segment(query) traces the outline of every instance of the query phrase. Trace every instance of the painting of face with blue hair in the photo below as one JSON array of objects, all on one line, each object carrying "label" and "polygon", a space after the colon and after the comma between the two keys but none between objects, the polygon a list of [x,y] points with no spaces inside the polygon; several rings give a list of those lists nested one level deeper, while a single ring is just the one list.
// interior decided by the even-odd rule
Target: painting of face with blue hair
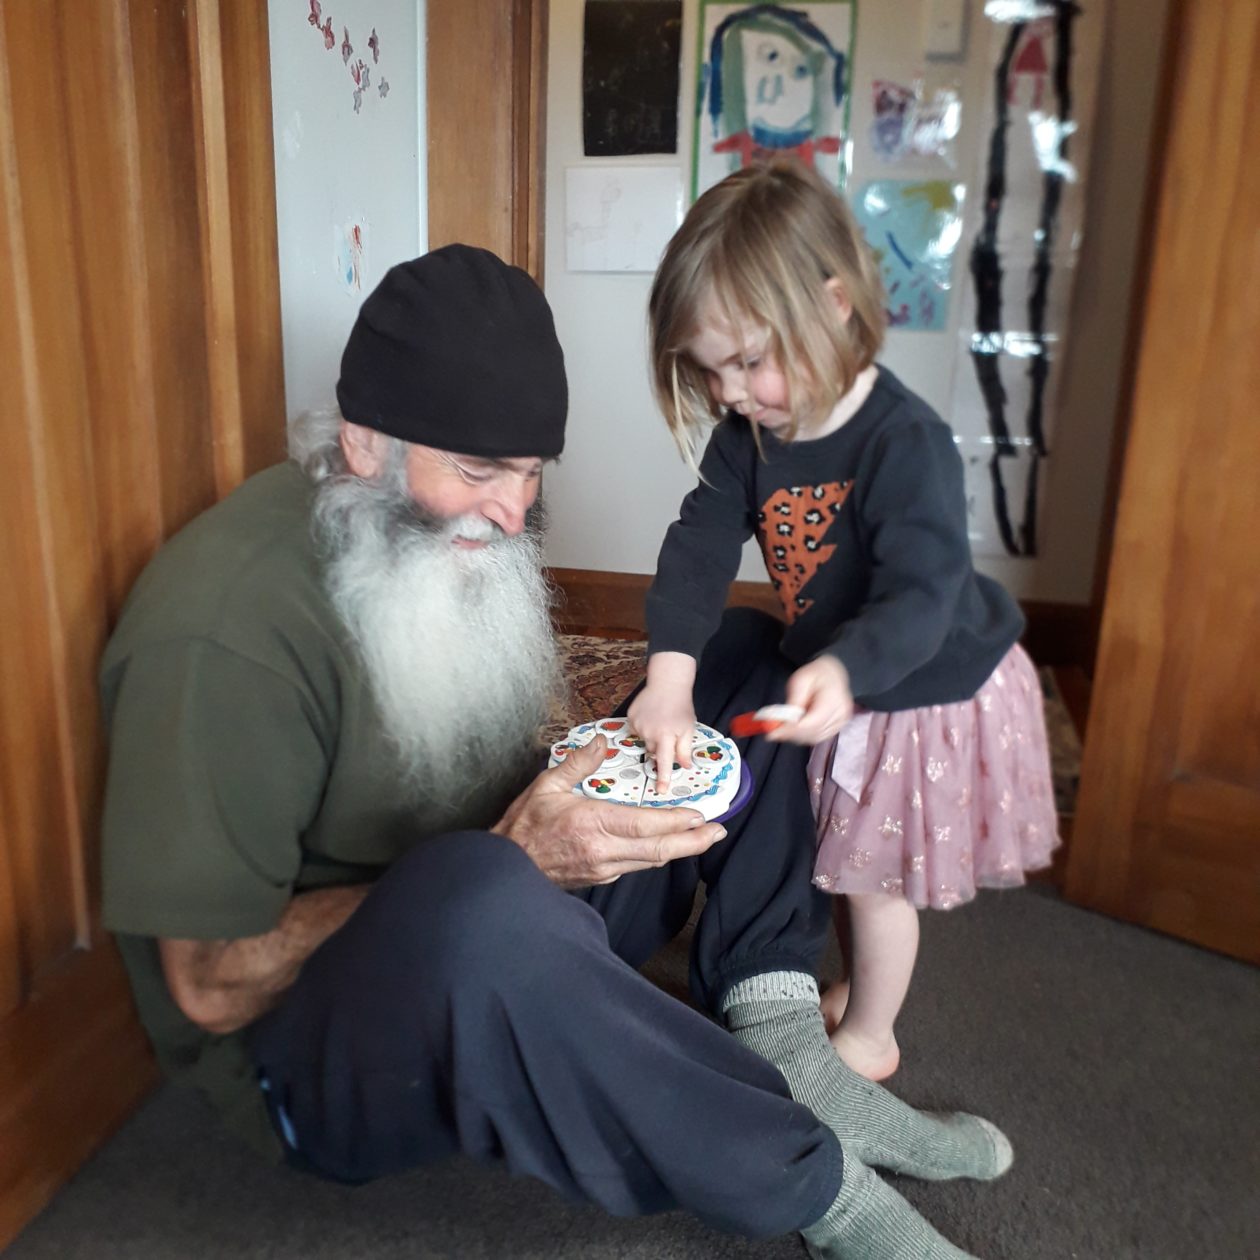
[{"label": "painting of face with blue hair", "polygon": [[854,5],[848,0],[825,0],[790,9],[776,4],[705,3],[702,9],[701,65],[694,156],[693,197],[737,169],[777,153],[792,152],[815,167],[830,182],[841,184],[847,132]]}]

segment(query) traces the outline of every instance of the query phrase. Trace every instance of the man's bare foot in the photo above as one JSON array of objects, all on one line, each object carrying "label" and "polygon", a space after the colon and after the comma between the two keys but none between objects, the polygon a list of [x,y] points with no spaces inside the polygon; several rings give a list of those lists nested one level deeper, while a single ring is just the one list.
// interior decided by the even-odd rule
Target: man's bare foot
[{"label": "man's bare foot", "polygon": [[835,1051],[845,1064],[860,1075],[872,1081],[882,1081],[896,1072],[900,1061],[900,1051],[894,1036],[890,1034],[886,1042],[876,1041],[854,1035],[850,1030],[838,1029],[830,1034],[829,1039]]},{"label": "man's bare foot", "polygon": [[837,1028],[848,1004],[850,985],[848,980],[836,980],[821,995],[820,1008],[824,1018],[827,1034],[831,1035]]}]

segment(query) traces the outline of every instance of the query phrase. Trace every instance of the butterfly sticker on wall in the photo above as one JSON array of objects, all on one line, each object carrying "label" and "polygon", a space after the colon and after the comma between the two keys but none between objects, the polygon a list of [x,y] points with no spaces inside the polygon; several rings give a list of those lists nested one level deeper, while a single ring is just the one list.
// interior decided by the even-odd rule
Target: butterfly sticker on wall
[{"label": "butterfly sticker on wall", "polygon": [[333,33],[331,16],[326,19],[321,26],[322,14],[320,0],[310,0],[310,12],[307,18],[308,23],[323,35],[325,49],[330,50],[335,47],[335,37]]},{"label": "butterfly sticker on wall", "polygon": [[[353,59],[354,46],[351,40],[348,27],[343,25],[343,35],[340,48],[343,63],[348,69],[354,86],[352,94],[353,108],[356,115],[361,112],[364,98],[372,83],[371,68],[362,58]],[[321,0],[309,0],[308,24],[323,35],[325,49],[331,51],[338,47],[333,30],[333,17],[323,15]],[[374,26],[366,43],[372,54],[372,66],[380,63],[380,38]],[[380,98],[385,100],[390,90],[388,81],[383,76],[378,79],[377,87]]]}]

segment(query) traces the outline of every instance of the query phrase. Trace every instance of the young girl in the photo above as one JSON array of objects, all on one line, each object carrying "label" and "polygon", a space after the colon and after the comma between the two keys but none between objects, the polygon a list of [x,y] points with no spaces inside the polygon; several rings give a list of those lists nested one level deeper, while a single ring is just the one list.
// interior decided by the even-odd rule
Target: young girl
[{"label": "young girl", "polygon": [[1004,589],[974,570],[967,540],[962,464],[947,424],[875,359],[884,337],[883,294],[875,264],[844,200],[807,166],[782,159],[740,171],[702,195],[669,245],[654,281],[649,311],[655,392],[679,447],[693,469],[700,436],[713,429],[699,467],[700,481],[666,535],[648,602],[648,682],[628,713],[660,764],[688,761],[695,661],[717,623],[746,538],[756,533],[787,621],[780,649],[796,666],[785,697],[805,714],[768,737],[814,746],[808,766],[817,822],[816,885],[845,899],[835,909],[850,972],[822,1000],[833,1046],[848,1066],[875,1081],[891,1075],[900,1062],[894,1028],[917,956],[919,908],[949,909],[973,898],[977,887],[1021,884],[1024,871],[1048,865],[1057,831],[1039,682],[1018,640],[1024,621]]}]

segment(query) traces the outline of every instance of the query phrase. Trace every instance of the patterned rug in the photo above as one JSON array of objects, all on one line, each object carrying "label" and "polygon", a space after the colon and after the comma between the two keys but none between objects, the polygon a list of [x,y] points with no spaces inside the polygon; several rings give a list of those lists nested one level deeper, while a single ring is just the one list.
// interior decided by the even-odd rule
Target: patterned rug
[{"label": "patterned rug", "polygon": [[[561,642],[570,696],[568,708],[547,728],[546,738],[552,743],[562,737],[573,724],[608,715],[641,679],[645,663],[645,642],[638,640],[619,640],[577,635],[561,635]],[[1080,768],[1081,746],[1074,723],[1060,695],[1051,669],[1039,669],[1043,689],[1057,807],[1061,815],[1073,814]]]}]

